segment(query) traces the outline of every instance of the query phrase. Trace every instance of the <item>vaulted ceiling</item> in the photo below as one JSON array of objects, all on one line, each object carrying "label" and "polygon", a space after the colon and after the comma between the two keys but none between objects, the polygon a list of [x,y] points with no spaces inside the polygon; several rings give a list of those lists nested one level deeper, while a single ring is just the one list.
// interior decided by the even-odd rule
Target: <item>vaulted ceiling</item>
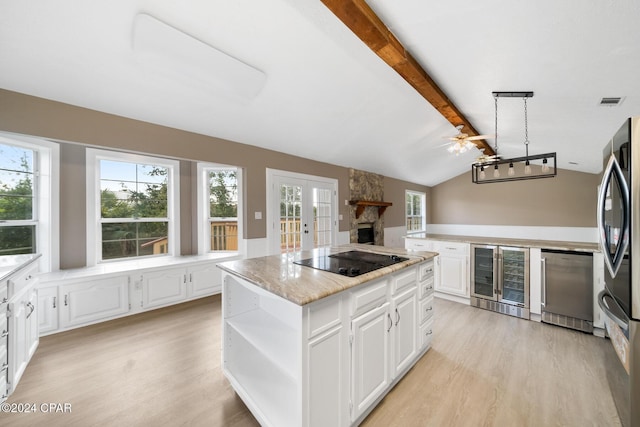
[{"label": "vaulted ceiling", "polygon": [[[27,0],[21,1],[0,0],[0,88],[270,149],[432,186],[469,170],[471,162],[481,153],[477,150],[458,156],[448,153],[445,137],[457,134],[452,123],[418,91],[346,26],[321,0],[153,0],[116,0],[95,2]],[[452,0],[444,2],[408,0],[370,0],[366,3],[447,99],[479,134],[494,133],[494,91],[535,91],[535,96],[528,101],[530,152],[558,152],[558,167],[593,173],[600,172],[603,146],[627,116],[640,115],[640,26],[640,2],[633,0],[568,0],[564,1],[486,0]],[[507,157],[524,155],[524,121],[522,100],[500,98],[498,119],[499,153]],[[602,97],[623,97],[616,107],[599,106]],[[326,4],[357,2],[326,0]]]}]

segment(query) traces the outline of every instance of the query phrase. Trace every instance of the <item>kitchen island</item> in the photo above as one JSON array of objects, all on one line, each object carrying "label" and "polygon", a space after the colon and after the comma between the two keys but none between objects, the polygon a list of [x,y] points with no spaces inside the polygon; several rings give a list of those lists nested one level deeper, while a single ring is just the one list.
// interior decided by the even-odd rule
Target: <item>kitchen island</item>
[{"label": "kitchen island", "polygon": [[[384,396],[429,348],[432,335],[433,311],[433,257],[438,254],[363,245],[347,245],[339,247],[220,263],[223,274],[223,358],[223,372],[235,390],[261,424],[267,426],[347,426],[359,424]],[[352,277],[293,263],[354,250],[403,257],[397,263]]]}]

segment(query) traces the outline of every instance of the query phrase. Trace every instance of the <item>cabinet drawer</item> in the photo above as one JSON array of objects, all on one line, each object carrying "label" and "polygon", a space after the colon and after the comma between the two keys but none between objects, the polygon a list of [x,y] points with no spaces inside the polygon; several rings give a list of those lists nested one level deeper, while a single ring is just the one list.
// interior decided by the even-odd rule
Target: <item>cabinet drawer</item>
[{"label": "cabinet drawer", "polygon": [[420,349],[422,350],[431,346],[431,342],[433,337],[433,320],[431,320],[420,327],[420,339],[419,341],[420,345]]},{"label": "cabinet drawer", "polygon": [[432,295],[430,297],[420,302],[420,319],[419,323],[421,324],[428,320],[432,318],[434,310],[433,303],[434,299]]},{"label": "cabinet drawer", "polygon": [[30,284],[35,283],[37,272],[38,267],[37,263],[33,263],[27,267],[23,270],[17,273],[7,281],[9,286],[8,293],[9,298],[11,298],[15,295],[19,293]]},{"label": "cabinet drawer", "polygon": [[368,309],[376,307],[385,301],[387,297],[387,291],[388,285],[386,280],[384,280],[373,284],[367,285],[361,289],[352,292],[351,297],[351,314],[354,315],[358,314]]},{"label": "cabinet drawer", "polygon": [[468,255],[470,250],[470,244],[466,243],[456,242],[451,242],[439,241],[434,244],[434,250],[441,254],[464,255]]},{"label": "cabinet drawer", "polygon": [[341,316],[342,312],[342,299],[338,296],[325,298],[311,304],[307,307],[308,313],[308,329],[307,333],[309,338],[313,338],[319,334],[341,324],[342,320]]},{"label": "cabinet drawer", "polygon": [[405,249],[420,251],[433,251],[433,243],[425,239],[417,239],[405,238]]},{"label": "cabinet drawer", "polygon": [[434,281],[433,276],[432,278],[421,283],[420,282],[419,289],[419,299],[422,299],[428,296],[433,294],[434,290]]},{"label": "cabinet drawer", "polygon": [[419,274],[418,272],[419,281],[425,281],[429,279],[433,279],[434,275],[434,262],[432,261],[428,261],[430,262],[423,263],[419,265]]},{"label": "cabinet drawer", "polygon": [[416,268],[410,267],[405,271],[403,271],[392,277],[393,283],[393,287],[392,291],[394,295],[399,291],[406,289],[416,284]]}]

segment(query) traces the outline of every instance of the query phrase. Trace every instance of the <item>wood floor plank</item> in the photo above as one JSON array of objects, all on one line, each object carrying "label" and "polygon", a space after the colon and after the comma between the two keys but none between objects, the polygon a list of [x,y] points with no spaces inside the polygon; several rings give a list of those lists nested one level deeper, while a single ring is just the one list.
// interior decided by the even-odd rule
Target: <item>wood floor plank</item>
[{"label": "wood floor plank", "polygon": [[[252,427],[258,424],[224,378],[220,368],[221,309],[220,295],[45,337],[9,403],[71,403],[72,413],[0,414],[0,426],[215,426]],[[583,333],[506,316],[436,298],[433,347],[364,421],[362,426],[620,426],[615,408],[608,392],[604,370],[600,362],[607,341]]]}]

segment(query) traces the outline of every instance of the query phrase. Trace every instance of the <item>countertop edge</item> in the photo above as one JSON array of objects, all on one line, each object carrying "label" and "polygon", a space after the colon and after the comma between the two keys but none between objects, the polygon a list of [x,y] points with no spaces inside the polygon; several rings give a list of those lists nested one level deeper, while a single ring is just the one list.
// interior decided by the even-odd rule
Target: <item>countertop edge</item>
[{"label": "countertop edge", "polygon": [[[407,250],[402,248],[393,248],[349,245],[340,247],[338,251],[356,248],[360,250],[367,250],[371,252],[410,256],[409,260],[354,277],[349,277],[292,264],[292,260],[283,260],[283,255],[277,255],[224,262],[216,265],[220,269],[245,280],[254,285],[300,306],[306,305],[357,286],[377,279],[431,259],[438,255],[436,252]],[[299,259],[309,255],[298,255]],[[274,268],[277,263],[279,268]],[[293,272],[290,276],[286,274]]]}]

